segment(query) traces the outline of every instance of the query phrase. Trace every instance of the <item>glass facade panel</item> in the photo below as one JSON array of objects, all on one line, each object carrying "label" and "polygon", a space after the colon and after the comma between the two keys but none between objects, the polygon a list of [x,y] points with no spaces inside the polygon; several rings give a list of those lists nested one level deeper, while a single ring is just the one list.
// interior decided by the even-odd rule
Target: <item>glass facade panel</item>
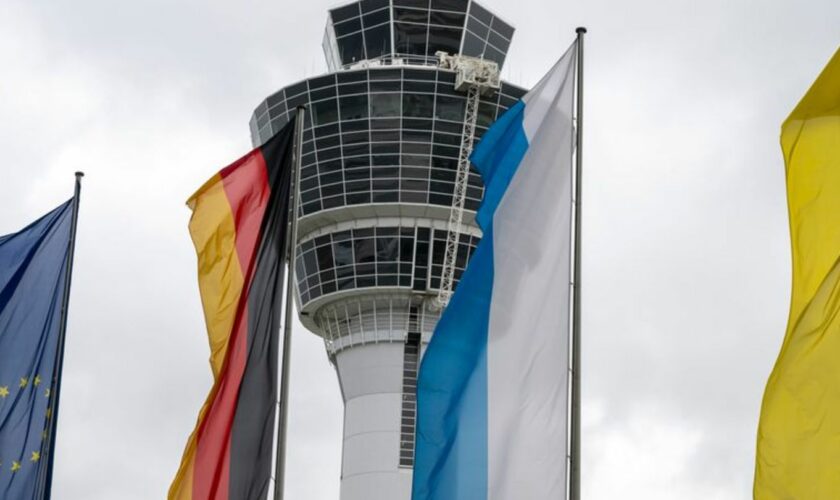
[{"label": "glass facade panel", "polygon": [[438,81],[437,89],[438,93],[450,93],[454,95],[464,95],[454,90],[455,78],[455,73],[447,71],[445,72],[438,72],[437,77],[438,75],[437,83]]},{"label": "glass facade panel", "polygon": [[310,101],[316,101],[336,96],[336,90],[335,86],[331,86],[326,88],[314,89],[310,91]]},{"label": "glass facade panel", "polygon": [[338,111],[336,99],[328,99],[328,100],[317,102],[313,104],[313,112],[315,119],[316,125],[321,125],[331,123],[338,121]]},{"label": "glass facade panel", "polygon": [[308,90],[308,86],[306,81],[297,83],[290,86],[285,89],[285,94],[288,99],[292,97],[297,96],[301,94],[305,94]]},{"label": "glass facade panel", "polygon": [[[340,98],[341,116],[341,120],[355,120],[369,117],[368,110],[368,96],[365,94]],[[363,135],[357,135],[348,137],[349,141],[367,141],[367,134]]]},{"label": "glass facade panel", "polygon": [[404,81],[403,84],[403,91],[408,94],[423,93],[434,94],[436,86],[434,82],[416,81]]},{"label": "glass facade panel", "polygon": [[364,15],[362,19],[365,28],[369,28],[381,25],[388,22],[390,19],[390,11],[388,8],[369,13]]},{"label": "glass facade panel", "polygon": [[386,24],[378,27],[366,30],[364,33],[367,55],[369,59],[375,59],[390,54],[391,49],[390,26]]},{"label": "glass facade panel", "polygon": [[[399,238],[394,237],[394,235],[380,237],[377,234],[376,245],[376,259],[378,263],[385,262],[397,262],[399,257]],[[391,228],[396,232],[397,228]],[[396,266],[394,266],[394,272],[396,272]]]},{"label": "glass facade panel", "polygon": [[462,121],[465,107],[465,102],[463,98],[460,99],[456,97],[438,96],[437,99],[435,117],[443,120],[458,121]]},{"label": "glass facade panel", "polygon": [[485,45],[485,41],[475,36],[468,32],[465,36],[463,49],[462,54],[474,57],[482,57],[483,55]]},{"label": "glass facade panel", "polygon": [[339,23],[334,25],[334,29],[337,37],[342,37],[342,36],[357,32],[361,30],[361,22],[359,18],[355,18],[344,22]]},{"label": "glass facade panel", "polygon": [[370,90],[372,93],[377,92],[397,92],[401,90],[401,81],[374,81],[370,83]]},{"label": "glass facade panel", "polygon": [[460,47],[462,30],[458,29],[430,26],[428,36],[428,55],[433,56],[438,51],[444,51],[451,55],[459,52]]},{"label": "glass facade panel", "polygon": [[451,11],[456,12],[465,12],[467,7],[468,2],[463,0],[431,0],[431,8],[434,9]]},{"label": "glass facade panel", "polygon": [[493,16],[491,13],[473,1],[470,6],[470,10],[469,14],[485,24],[486,25],[490,26],[492,22]]},{"label": "glass facade panel", "polygon": [[427,25],[403,23],[398,22],[394,24],[394,34],[395,52],[405,54],[426,55],[426,41]]},{"label": "glass facade panel", "polygon": [[425,24],[428,22],[429,14],[429,10],[424,10],[394,7],[394,17],[396,21],[412,23]]},{"label": "glass facade panel", "polygon": [[429,8],[429,0],[393,0],[394,7],[402,6],[406,7],[421,8],[425,8],[425,9]]},{"label": "glass facade panel", "polygon": [[364,59],[364,54],[363,37],[361,33],[356,34],[343,37],[337,39],[340,57],[343,64],[351,64]]},{"label": "glass facade panel", "polygon": [[401,70],[397,69],[381,69],[370,72],[370,80],[380,81],[382,80],[395,81],[393,80],[400,81],[402,74]]},{"label": "glass facade panel", "polygon": [[401,106],[400,93],[389,93],[387,94],[371,94],[370,99],[370,115],[373,117],[389,117],[400,116]]},{"label": "glass facade panel", "polygon": [[510,42],[506,39],[500,35],[495,32],[491,31],[488,38],[488,43],[497,49],[505,53],[509,47]]},{"label": "glass facade panel", "polygon": [[282,90],[268,97],[264,103],[257,111],[260,113],[266,112],[268,108],[274,107],[278,105],[282,105],[285,99],[284,93]]},{"label": "glass facade panel", "polygon": [[490,60],[497,62],[501,65],[504,59],[504,54],[501,52],[488,45],[485,49],[484,58]]},{"label": "glass facade panel", "polygon": [[508,40],[512,39],[514,32],[514,28],[508,24],[502,21],[498,17],[494,17],[493,22],[491,28],[502,35]]},{"label": "glass facade panel", "polygon": [[468,30],[477,37],[483,40],[485,39],[489,33],[490,28],[486,25],[475,18],[470,16],[467,26],[467,30]]},{"label": "glass facade panel", "polygon": [[360,13],[359,4],[355,3],[357,4],[352,4],[335,9],[330,12],[333,22],[336,23],[355,17],[357,17]]},{"label": "glass facade panel", "polygon": [[403,71],[405,80],[430,81],[436,81],[436,71],[425,70],[419,69],[406,69]]},{"label": "glass facade panel", "polygon": [[[340,140],[338,136],[329,136],[321,138],[322,137],[316,138],[316,144],[318,149],[321,150],[330,148],[335,147],[340,145]],[[315,106],[321,105],[323,103],[317,103]],[[312,143],[306,143],[311,144]]]},{"label": "glass facade panel", "polygon": [[337,74],[337,80],[339,84],[344,84],[358,82],[366,82],[368,75],[367,71],[362,70],[358,71],[342,72]]},{"label": "glass facade panel", "polygon": [[365,82],[351,83],[343,84],[339,86],[338,91],[339,95],[345,96],[343,95],[366,94],[368,91],[368,84],[365,80]]},{"label": "glass facade panel", "polygon": [[362,0],[360,3],[362,13],[370,12],[373,11],[388,7],[389,5],[389,0]]},{"label": "glass facade panel", "polygon": [[[463,28],[464,24],[465,16],[461,14],[447,12],[433,11],[430,12],[430,24],[452,27]],[[459,39],[460,37],[460,31],[459,33]]]},{"label": "glass facade panel", "polygon": [[481,102],[479,105],[477,123],[478,126],[488,127],[495,121],[496,117],[496,106],[492,104]]},{"label": "glass facade panel", "polygon": [[404,115],[408,117],[427,118],[432,118],[434,111],[434,94],[411,94],[407,93],[403,95],[403,109],[405,110]]}]

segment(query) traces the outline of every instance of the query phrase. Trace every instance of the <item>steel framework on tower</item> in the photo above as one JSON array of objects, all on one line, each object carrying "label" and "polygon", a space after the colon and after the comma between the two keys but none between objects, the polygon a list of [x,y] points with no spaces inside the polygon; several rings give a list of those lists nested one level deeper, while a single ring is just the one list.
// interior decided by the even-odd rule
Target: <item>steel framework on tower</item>
[{"label": "steel framework on tower", "polygon": [[459,237],[463,221],[470,165],[470,156],[473,150],[475,131],[478,115],[479,98],[500,88],[499,66],[496,62],[474,57],[458,55],[451,55],[438,50],[439,66],[456,72],[455,90],[466,91],[467,95],[458,162],[452,204],[449,217],[440,289],[436,301],[436,306],[442,309],[447,305],[453,292],[455,270]]}]

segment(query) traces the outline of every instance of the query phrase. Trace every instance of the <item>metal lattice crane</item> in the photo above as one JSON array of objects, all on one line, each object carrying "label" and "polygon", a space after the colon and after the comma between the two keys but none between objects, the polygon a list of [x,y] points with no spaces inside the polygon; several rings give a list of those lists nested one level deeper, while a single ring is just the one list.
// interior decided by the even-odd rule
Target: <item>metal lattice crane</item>
[{"label": "metal lattice crane", "polygon": [[457,55],[451,56],[444,52],[440,51],[436,53],[439,59],[439,67],[456,71],[455,90],[467,92],[464,120],[451,210],[448,225],[446,244],[439,293],[435,301],[437,306],[442,308],[447,305],[453,292],[455,267],[459,240],[462,224],[469,176],[470,158],[473,149],[475,130],[477,122],[480,95],[490,93],[500,88],[499,68],[496,62],[473,57]]}]

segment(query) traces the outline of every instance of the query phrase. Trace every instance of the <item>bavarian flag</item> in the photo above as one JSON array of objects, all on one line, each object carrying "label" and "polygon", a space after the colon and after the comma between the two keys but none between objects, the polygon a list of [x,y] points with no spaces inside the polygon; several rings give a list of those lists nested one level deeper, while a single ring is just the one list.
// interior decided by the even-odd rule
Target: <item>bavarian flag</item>
[{"label": "bavarian flag", "polygon": [[785,160],[793,264],[792,291],[788,326],[779,357],[768,381],[762,406],[758,434],[754,495],[755,500],[780,500],[784,499],[825,500],[840,498],[840,49],[782,126],[781,142]]},{"label": "bavarian flag", "polygon": [[192,213],[189,228],[198,256],[198,277],[211,352],[210,359],[214,384],[199,414],[197,425],[187,444],[179,470],[169,490],[169,500],[231,500],[264,499],[268,491],[271,473],[277,373],[277,356],[292,166],[294,119],[288,124],[263,146],[255,149],[211,178],[187,201]]}]

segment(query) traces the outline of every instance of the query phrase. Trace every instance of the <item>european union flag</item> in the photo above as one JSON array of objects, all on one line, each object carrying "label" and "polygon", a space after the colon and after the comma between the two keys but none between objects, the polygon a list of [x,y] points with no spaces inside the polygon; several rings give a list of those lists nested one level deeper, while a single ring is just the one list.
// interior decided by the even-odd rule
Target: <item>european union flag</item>
[{"label": "european union flag", "polygon": [[51,470],[52,422],[55,418],[57,386],[60,372],[62,313],[68,269],[74,203],[72,199],[17,233],[0,237],[0,499],[48,499]]}]

